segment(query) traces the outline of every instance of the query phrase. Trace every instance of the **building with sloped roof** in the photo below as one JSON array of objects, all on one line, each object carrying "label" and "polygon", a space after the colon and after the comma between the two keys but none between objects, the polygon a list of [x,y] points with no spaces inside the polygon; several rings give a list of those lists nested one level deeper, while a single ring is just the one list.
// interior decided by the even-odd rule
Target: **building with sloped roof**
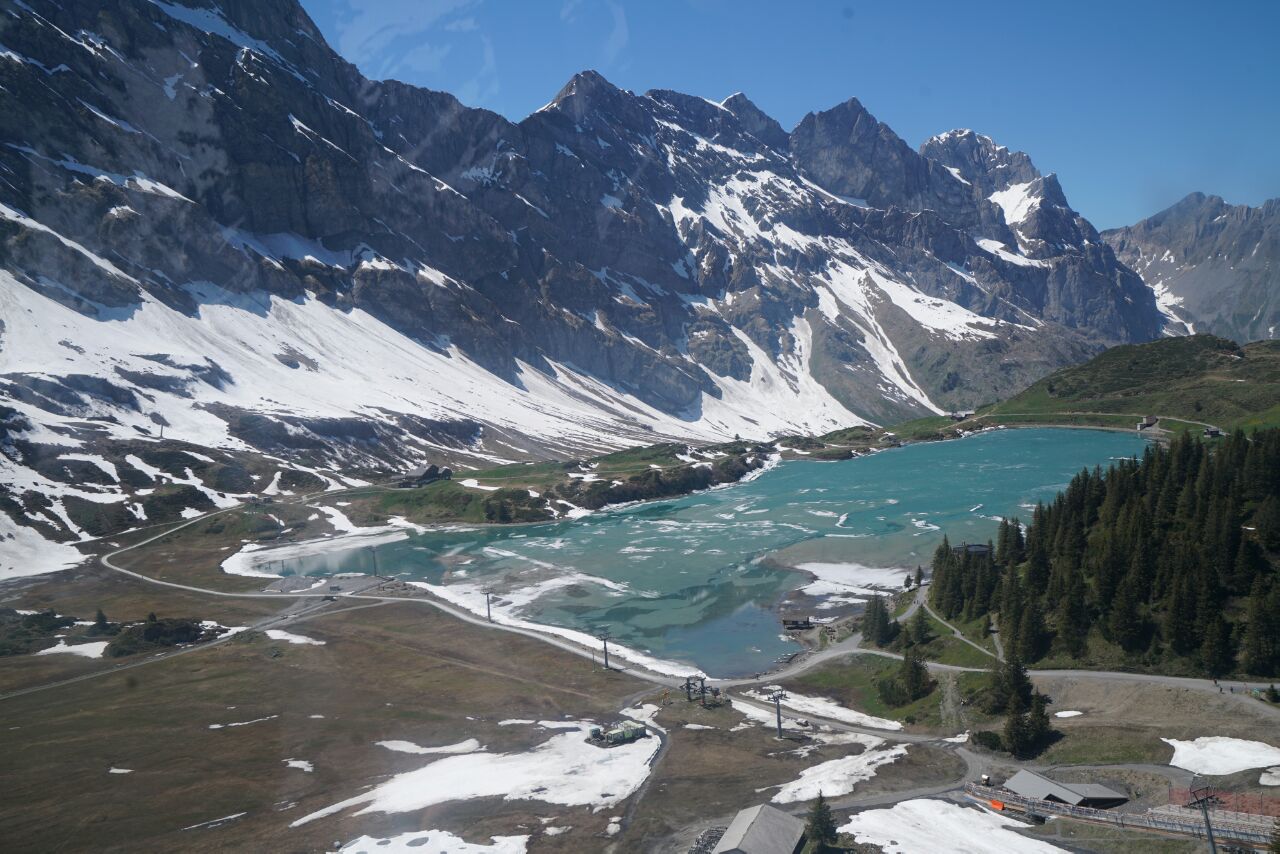
[{"label": "building with sloped roof", "polygon": [[804,837],[804,821],[769,805],[763,804],[740,811],[735,817],[714,849],[713,854],[792,854],[801,848]]},{"label": "building with sloped roof", "polygon": [[1005,789],[1026,798],[1064,803],[1070,805],[1105,809],[1126,803],[1129,797],[1102,784],[1084,783],[1061,783],[1039,774],[1024,769],[1019,771],[1003,784]]}]

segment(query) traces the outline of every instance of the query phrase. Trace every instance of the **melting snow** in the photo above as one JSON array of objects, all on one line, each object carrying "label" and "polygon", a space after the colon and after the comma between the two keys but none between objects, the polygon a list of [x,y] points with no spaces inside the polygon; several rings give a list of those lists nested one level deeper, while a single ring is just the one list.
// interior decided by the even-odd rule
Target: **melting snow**
[{"label": "melting snow", "polygon": [[907,747],[899,745],[880,750],[883,740],[872,737],[864,752],[854,756],[849,756],[821,763],[805,769],[797,780],[784,784],[771,800],[775,803],[788,803],[815,799],[820,791],[825,797],[836,797],[850,793],[858,783],[872,778],[879,767],[893,762],[907,753]]},{"label": "melting snow", "polygon": [[386,838],[362,836],[341,846],[339,850],[340,854],[434,854],[439,851],[451,854],[525,854],[529,835],[511,836],[492,836],[492,844],[469,843],[449,832],[437,830],[426,830],[409,832]]},{"label": "melting snow", "polygon": [[1263,742],[1224,737],[1200,737],[1191,742],[1165,738],[1160,739],[1173,747],[1174,754],[1169,764],[1196,773],[1210,775],[1226,775],[1249,769],[1266,767],[1280,763],[1280,748]]},{"label": "melting snow", "polygon": [[265,632],[267,636],[273,640],[282,641],[296,645],[325,645],[326,642],[286,631],[277,629],[270,629]]},{"label": "melting snow", "polygon": [[290,826],[297,827],[357,805],[365,805],[357,814],[412,812],[450,801],[499,796],[507,800],[533,800],[570,806],[590,805],[598,809],[618,804],[632,794],[649,775],[649,763],[661,745],[656,737],[606,749],[586,742],[590,722],[573,722],[571,731],[557,734],[525,753],[499,754],[476,752],[439,759],[416,770],[394,776],[370,790],[296,820]]},{"label": "melting snow", "polygon": [[839,828],[840,832],[853,834],[856,842],[880,846],[886,854],[917,854],[922,851],[934,854],[975,854],[979,852],[1000,852],[1004,854],[1049,854],[1065,850],[1016,833],[1009,828],[1024,828],[1020,822],[980,809],[964,807],[944,801],[928,799],[915,799],[897,803],[891,808],[869,810],[851,815],[849,822]]},{"label": "melting snow", "polygon": [[412,742],[401,740],[393,740],[381,741],[374,743],[391,751],[413,754],[461,754],[474,752],[483,749],[476,739],[472,738],[454,744],[432,747],[422,747]]},{"label": "melting snow", "polygon": [[[845,707],[828,698],[806,696],[788,692],[788,698],[783,702],[783,706],[797,712],[838,721],[849,724],[893,731],[901,730],[903,726],[900,722],[876,717]],[[745,696],[764,702],[766,699],[765,694],[755,690],[744,691]],[[780,686],[765,686],[765,692],[777,690]],[[775,716],[771,715],[770,720]]]},{"label": "melting snow", "polygon": [[101,641],[68,645],[64,639],[59,639],[58,645],[38,651],[35,655],[44,655],[62,653],[67,653],[90,658],[101,658],[108,645],[109,641]]},{"label": "melting snow", "polygon": [[1003,190],[992,193],[989,199],[1003,209],[1006,222],[1010,227],[1022,222],[1041,201],[1038,197],[1030,195],[1031,182],[1014,184]]}]

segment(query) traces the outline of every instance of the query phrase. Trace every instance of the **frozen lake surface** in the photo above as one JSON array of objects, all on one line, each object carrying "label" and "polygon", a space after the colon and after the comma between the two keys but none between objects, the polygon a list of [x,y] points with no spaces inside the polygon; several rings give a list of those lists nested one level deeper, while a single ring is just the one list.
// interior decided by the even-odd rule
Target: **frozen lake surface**
[{"label": "frozen lake surface", "polygon": [[[954,542],[987,542],[1003,515],[1027,519],[1037,500],[1050,500],[1081,469],[1141,454],[1147,441],[1133,434],[1086,430],[1039,428],[991,431],[954,441],[915,444],[844,462],[787,461],[749,482],[673,500],[652,502],[557,523],[433,531],[377,547],[377,572],[420,582],[459,605],[483,615],[486,589],[494,592],[494,615],[592,635],[606,628],[620,645],[672,664],[673,673],[690,664],[714,676],[736,676],[768,669],[778,656],[798,649],[780,633],[778,605],[796,595],[801,609],[818,617],[854,607],[873,589],[900,588],[903,576],[928,560],[945,533]],[[288,561],[290,570],[304,574],[372,571],[371,551],[364,548]]]}]

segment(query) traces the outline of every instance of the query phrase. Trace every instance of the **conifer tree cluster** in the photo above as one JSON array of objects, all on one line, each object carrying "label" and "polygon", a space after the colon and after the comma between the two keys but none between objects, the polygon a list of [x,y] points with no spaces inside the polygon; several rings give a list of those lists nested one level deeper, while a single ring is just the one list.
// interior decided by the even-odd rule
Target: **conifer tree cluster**
[{"label": "conifer tree cluster", "polygon": [[945,618],[966,621],[985,614],[996,614],[1005,651],[1031,663],[1052,654],[1081,658],[1096,643],[1115,645],[1138,662],[1151,666],[1173,665],[1215,677],[1235,672],[1264,677],[1280,673],[1280,429],[1237,433],[1209,445],[1194,437],[1179,437],[1166,446],[1151,445],[1140,460],[1119,461],[1107,470],[1082,471],[1051,504],[1037,506],[1024,533],[1017,520],[1005,520],[991,549],[955,548],[946,540],[934,556],[931,604]]}]

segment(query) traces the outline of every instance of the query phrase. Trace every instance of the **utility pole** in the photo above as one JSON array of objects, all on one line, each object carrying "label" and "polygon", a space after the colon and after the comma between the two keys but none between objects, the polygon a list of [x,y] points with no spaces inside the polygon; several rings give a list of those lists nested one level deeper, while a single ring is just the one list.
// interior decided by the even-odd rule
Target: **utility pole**
[{"label": "utility pole", "polygon": [[685,682],[684,687],[686,694],[686,698],[688,702],[692,702],[692,689],[694,681],[696,677],[692,676],[687,676]]},{"label": "utility pole", "polygon": [[375,578],[378,576],[378,568],[376,552],[376,546],[371,546],[370,548],[372,563],[373,574]]},{"label": "utility pole", "polygon": [[1191,799],[1187,806],[1200,808],[1204,821],[1209,849],[1212,854],[1217,854],[1217,850],[1208,810],[1209,804],[1217,802],[1216,794],[1212,787],[1206,785],[1199,788],[1194,788],[1195,779],[1193,776],[1192,787],[1188,789]]},{"label": "utility pole", "polygon": [[487,589],[481,591],[484,593],[486,600],[486,617],[488,622],[492,623],[491,608],[491,600],[494,594],[491,590]]},{"label": "utility pole", "polygon": [[704,708],[706,708],[706,676],[699,676],[700,686],[700,705]]},{"label": "utility pole", "polygon": [[775,703],[777,736],[780,740],[783,736],[782,727],[781,701],[788,696],[782,689],[778,689],[770,694],[767,699]]}]

